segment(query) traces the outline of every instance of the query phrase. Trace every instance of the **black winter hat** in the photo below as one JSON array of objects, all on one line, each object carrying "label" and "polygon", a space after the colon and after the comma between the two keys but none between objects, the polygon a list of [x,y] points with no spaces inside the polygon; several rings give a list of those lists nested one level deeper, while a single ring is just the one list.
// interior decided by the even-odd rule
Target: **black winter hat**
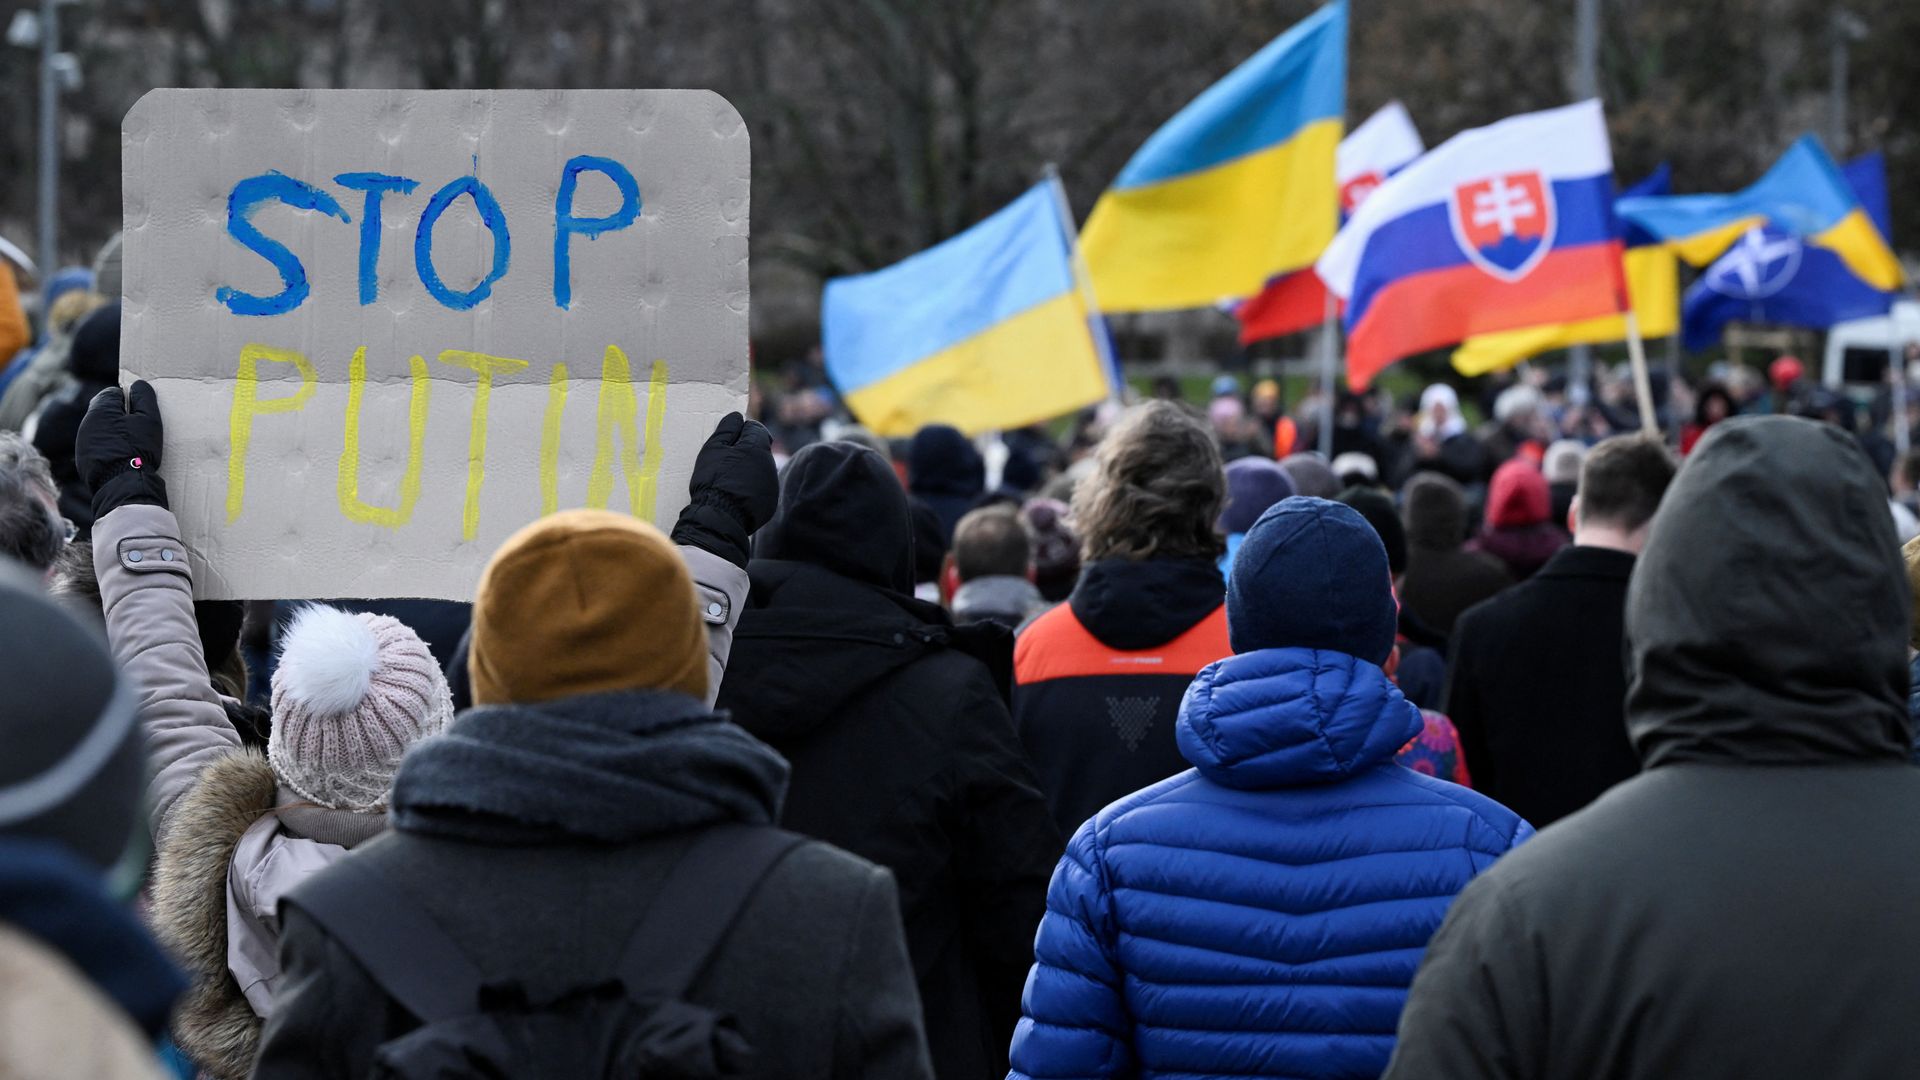
[{"label": "black winter hat", "polygon": [[1336,501],[1354,508],[1374,529],[1381,539],[1386,552],[1390,571],[1396,577],[1404,571],[1407,562],[1408,548],[1405,530],[1391,497],[1377,488],[1355,486],[1348,488],[1337,496]]},{"label": "black winter hat", "polygon": [[68,370],[77,377],[91,383],[114,384],[119,381],[121,304],[116,300],[87,315],[75,332],[68,358]]},{"label": "black winter hat", "polygon": [[782,476],[778,514],[758,535],[755,556],[813,564],[858,581],[911,595],[914,587],[912,525],[907,496],[891,467],[873,450],[850,442],[821,442],[807,446],[790,460]]},{"label": "black winter hat", "polygon": [[976,496],[985,491],[985,469],[982,457],[967,437],[952,426],[935,424],[924,427],[914,435],[908,452],[909,478],[913,494]]}]

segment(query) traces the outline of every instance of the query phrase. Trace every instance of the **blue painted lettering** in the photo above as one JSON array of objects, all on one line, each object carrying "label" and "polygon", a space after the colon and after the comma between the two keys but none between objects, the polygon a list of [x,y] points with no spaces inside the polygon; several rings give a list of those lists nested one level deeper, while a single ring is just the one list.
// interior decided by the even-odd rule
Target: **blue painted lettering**
[{"label": "blue painted lettering", "polygon": [[317,188],[279,172],[270,172],[240,180],[231,191],[228,200],[227,231],[236,241],[270,262],[284,283],[281,292],[265,298],[223,285],[216,290],[216,299],[235,314],[246,316],[276,316],[296,309],[311,293],[304,266],[296,255],[283,244],[265,235],[251,221],[252,212],[263,203],[276,200],[300,210],[316,210],[350,223],[350,217],[331,196]]},{"label": "blue painted lettering", "polygon": [[[556,197],[554,255],[554,299],[560,309],[570,309],[571,292],[570,240],[576,234],[592,239],[606,232],[625,228],[637,218],[642,204],[637,182],[625,166],[609,158],[582,154],[569,160],[565,166]],[[572,211],[579,175],[588,170],[599,172],[611,179],[621,195],[621,204],[614,213],[601,217],[576,217]]]}]

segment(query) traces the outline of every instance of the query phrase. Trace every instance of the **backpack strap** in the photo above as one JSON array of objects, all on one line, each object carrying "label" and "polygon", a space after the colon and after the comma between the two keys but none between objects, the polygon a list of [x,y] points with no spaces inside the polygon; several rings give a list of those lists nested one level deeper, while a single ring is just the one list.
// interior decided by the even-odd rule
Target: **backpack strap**
[{"label": "backpack strap", "polygon": [[476,1012],[484,979],[475,964],[430,914],[362,860],[347,858],[336,862],[282,899],[282,905],[297,906],[358,962],[382,989],[423,1023],[431,1023]]},{"label": "backpack strap", "polygon": [[702,830],[675,865],[628,942],[617,971],[630,996],[639,999],[682,999],[718,948],[757,887],[783,857],[804,841],[800,836],[766,825],[721,825]]}]

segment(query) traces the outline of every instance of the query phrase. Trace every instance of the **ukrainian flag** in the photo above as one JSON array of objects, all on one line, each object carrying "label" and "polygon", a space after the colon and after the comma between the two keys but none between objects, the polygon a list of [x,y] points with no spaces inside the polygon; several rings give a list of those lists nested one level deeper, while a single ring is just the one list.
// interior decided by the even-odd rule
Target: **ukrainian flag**
[{"label": "ukrainian flag", "polygon": [[[1627,338],[1625,314],[1614,314],[1591,319],[1473,336],[1454,351],[1451,364],[1463,375],[1475,376],[1503,370],[1541,353],[1574,345],[1616,342]],[[1666,337],[1678,331],[1680,320],[1679,262],[1673,251],[1643,231],[1630,226],[1626,228],[1623,266],[1631,305],[1642,337]],[[1672,170],[1664,163],[1651,176],[1622,192],[1621,199],[1670,194]]]},{"label": "ukrainian flag", "polygon": [[1201,307],[1257,294],[1271,277],[1311,265],[1331,240],[1340,222],[1334,158],[1342,135],[1345,102],[1347,13],[1345,0],[1336,0],[1280,36],[1192,101],[1146,141],[1095,205],[1080,239],[1102,311],[1142,311]]},{"label": "ukrainian flag", "polygon": [[1739,193],[1646,197],[1620,200],[1616,212],[1627,224],[1643,229],[1676,250],[1688,262],[1699,267],[1712,262],[1747,231],[1770,221],[1812,245],[1832,251],[1862,280],[1883,291],[1898,290],[1904,279],[1900,264],[1842,176],[1841,171],[1812,135],[1803,136],[1757,181]]},{"label": "ukrainian flag", "polygon": [[859,420],[884,437],[906,436],[931,423],[949,424],[969,433],[1023,426],[1099,402],[1109,395],[1108,380],[1073,270],[1070,222],[1064,219],[1056,181],[1046,181],[965,232],[883,270],[830,280],[823,295],[823,347],[827,374]]}]

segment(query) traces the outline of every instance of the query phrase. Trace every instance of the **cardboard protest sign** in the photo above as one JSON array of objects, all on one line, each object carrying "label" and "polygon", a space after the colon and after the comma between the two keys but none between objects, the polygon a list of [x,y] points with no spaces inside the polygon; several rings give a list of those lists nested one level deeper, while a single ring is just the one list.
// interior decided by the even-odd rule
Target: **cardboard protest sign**
[{"label": "cardboard protest sign", "polygon": [[749,135],[726,100],[706,91],[297,91],[164,89],[146,94],[123,123],[124,254],[123,378],[152,381],[167,424],[163,474],[190,549],[196,595],[205,598],[414,597],[468,599],[487,558],[512,531],[553,510],[592,505],[632,512],[668,529],[684,503],[694,455],[720,415],[744,407],[747,387]]}]

